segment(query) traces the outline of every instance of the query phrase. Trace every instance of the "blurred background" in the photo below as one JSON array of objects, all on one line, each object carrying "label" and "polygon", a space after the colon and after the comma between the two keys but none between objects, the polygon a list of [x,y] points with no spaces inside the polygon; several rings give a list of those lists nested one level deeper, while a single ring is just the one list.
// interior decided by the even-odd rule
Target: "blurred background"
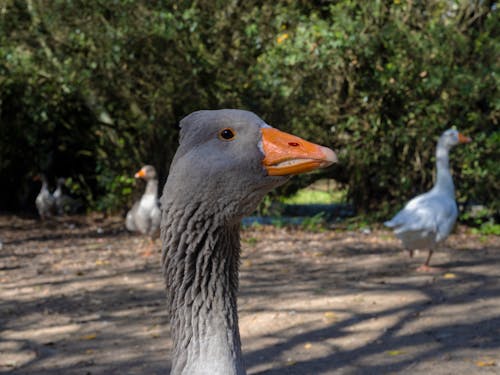
[{"label": "blurred background", "polygon": [[295,192],[317,181],[319,193],[304,194],[315,203],[346,202],[358,216],[378,219],[390,217],[409,198],[428,189],[433,183],[435,142],[442,131],[452,126],[472,137],[473,143],[453,151],[451,158],[458,203],[463,207],[480,207],[473,211],[463,211],[461,221],[478,226],[491,225],[500,210],[500,175],[499,22],[497,1],[478,0],[278,1],[147,1],[5,0],[0,3],[0,212],[36,213],[34,201],[41,185],[31,178],[43,172],[53,189],[57,177],[63,176],[72,195],[84,202],[87,212],[124,213],[138,193],[133,176],[143,163],[155,165],[162,187],[178,143],[178,121],[197,109],[239,108],[254,111],[269,124],[337,150],[340,164],[320,173],[295,178],[261,206],[262,213],[272,209],[272,202],[302,202]]}]

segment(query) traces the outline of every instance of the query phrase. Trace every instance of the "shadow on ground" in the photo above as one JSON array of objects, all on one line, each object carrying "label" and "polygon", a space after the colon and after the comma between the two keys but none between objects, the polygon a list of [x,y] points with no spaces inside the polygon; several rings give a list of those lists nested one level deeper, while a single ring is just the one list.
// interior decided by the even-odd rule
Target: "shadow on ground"
[{"label": "shadow on ground", "polygon": [[[496,237],[483,238],[462,233],[452,236],[446,248],[436,254],[434,262],[448,270],[438,275],[422,275],[413,271],[425,254],[410,260],[400,250],[399,245],[388,232],[377,232],[366,235],[356,232],[335,232],[313,233],[266,227],[244,230],[239,307],[241,332],[248,374],[489,374],[498,373],[500,360],[500,240]],[[0,254],[0,372],[18,374],[163,374],[169,371],[170,343],[158,254],[148,257],[142,256],[147,240],[123,232],[121,219],[76,218],[44,225],[32,220],[3,216],[0,220],[0,236],[4,244]]]}]

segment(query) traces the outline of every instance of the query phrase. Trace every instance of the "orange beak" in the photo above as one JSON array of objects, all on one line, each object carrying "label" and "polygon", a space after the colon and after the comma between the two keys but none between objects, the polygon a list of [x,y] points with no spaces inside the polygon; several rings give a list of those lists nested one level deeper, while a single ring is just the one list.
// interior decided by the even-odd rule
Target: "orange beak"
[{"label": "orange beak", "polygon": [[140,170],[136,173],[135,173],[134,177],[137,178],[144,178],[146,174],[144,170],[145,169],[142,169]]},{"label": "orange beak", "polygon": [[304,140],[300,138],[273,128],[261,128],[264,156],[263,164],[270,176],[278,176],[293,175],[310,171],[319,168],[324,168],[338,161],[336,154],[330,149]]},{"label": "orange beak", "polygon": [[471,138],[464,135],[460,133],[458,133],[458,139],[459,143],[469,143],[473,140]]}]

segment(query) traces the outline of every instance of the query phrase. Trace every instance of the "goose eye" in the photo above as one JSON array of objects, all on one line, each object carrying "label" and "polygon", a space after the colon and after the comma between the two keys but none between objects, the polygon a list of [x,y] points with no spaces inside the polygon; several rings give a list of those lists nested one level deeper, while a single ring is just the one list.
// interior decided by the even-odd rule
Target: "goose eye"
[{"label": "goose eye", "polygon": [[226,129],[221,130],[219,134],[219,138],[223,140],[233,140],[235,136],[235,133],[233,129],[229,128],[224,128]]}]

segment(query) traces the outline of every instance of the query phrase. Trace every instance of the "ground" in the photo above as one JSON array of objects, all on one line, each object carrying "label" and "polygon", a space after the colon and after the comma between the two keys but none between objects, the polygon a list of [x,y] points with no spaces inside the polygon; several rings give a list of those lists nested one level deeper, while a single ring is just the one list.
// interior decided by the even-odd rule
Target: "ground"
[{"label": "ground", "polygon": [[[500,374],[500,237],[472,235],[462,228],[450,237],[444,248],[435,254],[432,263],[447,269],[439,274],[421,274],[413,271],[426,256],[422,252],[412,259],[402,252],[399,242],[387,230],[370,232],[329,230],[319,233],[309,233],[297,229],[262,226],[244,230],[239,302],[240,324],[246,368],[251,374]],[[149,244],[146,239],[125,233],[122,218],[75,217],[47,224],[36,220],[9,216],[0,216],[0,238],[3,244],[0,254],[0,372],[14,374],[168,374],[171,343],[166,314],[163,283],[157,250],[148,256],[144,253]]]}]

